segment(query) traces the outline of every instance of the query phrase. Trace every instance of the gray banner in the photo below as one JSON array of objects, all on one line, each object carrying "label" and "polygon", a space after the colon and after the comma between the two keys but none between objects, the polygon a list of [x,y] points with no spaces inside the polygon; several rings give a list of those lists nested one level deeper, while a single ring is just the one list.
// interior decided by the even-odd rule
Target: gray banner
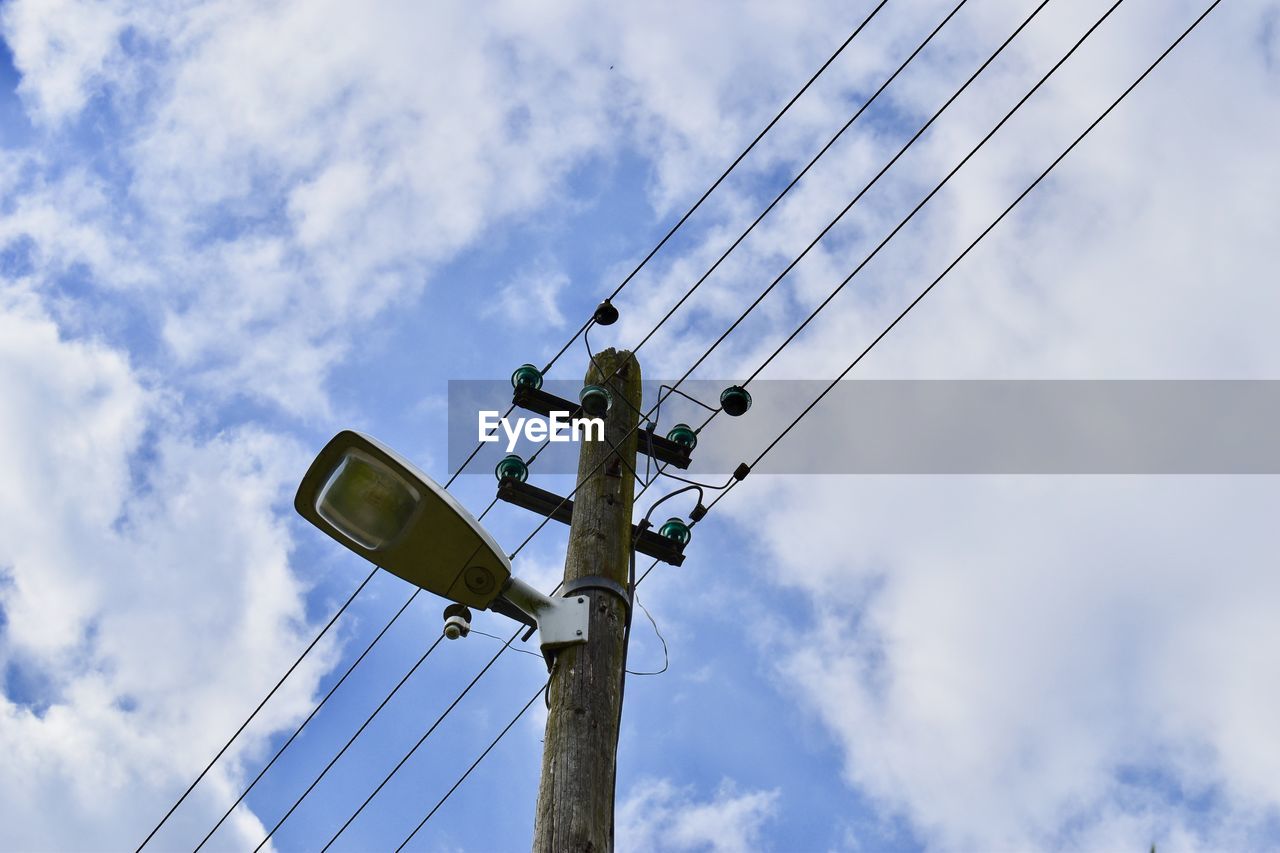
[{"label": "gray banner", "polygon": [[[839,383],[764,460],[758,472],[794,474],[1280,474],[1280,380],[975,380],[853,380]],[[724,477],[740,462],[751,462],[828,383],[820,380],[754,381],[749,387],[754,404],[737,419],[720,412],[700,434],[689,476]],[[480,411],[503,413],[511,402],[512,390],[508,381],[458,380],[449,382],[448,458],[452,474],[476,446]],[[671,396],[654,418],[663,436],[679,421],[697,427],[712,413],[681,396]],[[564,442],[550,444],[537,458],[536,471],[550,474],[575,474],[577,444]],[[466,471],[487,474],[508,450],[508,436],[500,428],[497,442],[488,443]],[[720,392],[732,382],[688,381],[679,390],[710,405],[718,406]],[[548,380],[542,390],[576,403],[580,383]],[[645,411],[657,403],[660,381],[645,382]],[[539,444],[520,438],[511,450],[527,459]],[[546,421],[542,416],[517,409],[511,416]]]}]

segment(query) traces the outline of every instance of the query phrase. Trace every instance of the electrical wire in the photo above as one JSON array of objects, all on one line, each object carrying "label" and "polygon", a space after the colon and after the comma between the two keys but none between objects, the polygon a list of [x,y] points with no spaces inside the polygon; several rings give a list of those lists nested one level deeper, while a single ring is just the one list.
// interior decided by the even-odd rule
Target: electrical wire
[{"label": "electrical wire", "polygon": [[[853,115],[769,204],[764,210],[717,259],[643,338],[632,351],[637,352],[666,322],[738,246],[808,172],[818,161],[877,99],[897,77],[918,55],[959,11],[968,1],[961,0],[862,105]],[[1039,12],[1039,7],[1032,16]]]},{"label": "electrical wire", "polygon": [[[879,97],[897,77],[925,48],[969,0],[961,0],[928,35],[915,48],[907,57],[880,85],[876,90],[854,113],[846,122],[819,150],[808,162],[773,199],[766,207],[693,284],[681,297],[646,334],[631,351],[633,355],[640,350],[719,267],[728,257],[755,229],[768,215],[804,177],[810,170]],[[647,413],[639,412],[641,419],[646,420],[653,416],[655,410],[659,409],[663,400],[672,393],[682,393],[677,388],[697,366],[711,353],[709,349],[695,364],[693,368],[673,386],[662,385],[659,389],[658,401]],[[783,275],[802,259],[807,252],[834,226],[853,205],[853,201],[819,236],[786,270]],[[581,334],[585,338],[593,321],[589,320],[575,336]],[[1049,0],[1044,0],[1023,25],[1024,27],[1032,19]],[[587,348],[588,356],[599,371],[599,366],[592,355],[588,341]],[[712,408],[686,394],[682,394],[702,406]],[[617,370],[602,381],[606,383],[616,376]],[[887,171],[892,162],[881,171]],[[777,284],[782,275],[770,287]],[[863,23],[863,27],[869,21],[870,17]],[[721,342],[717,341],[712,350]],[[988,62],[992,61],[995,57],[994,55]],[[662,394],[665,389],[668,394]],[[544,448],[549,441],[543,444]],[[1012,35],[1008,41],[1012,41]],[[752,304],[752,309],[756,306]],[[935,114],[934,119],[938,118]]]},{"label": "electrical wire", "polygon": [[366,719],[332,759],[326,765],[321,772],[268,832],[264,839],[253,849],[255,853],[266,844],[342,756],[413,674],[438,646],[443,639],[443,633],[431,644],[427,650]]},{"label": "electrical wire", "polygon": [[541,696],[546,694],[548,684],[543,684],[513,718],[507,724],[451,787],[431,809],[408,836],[396,848],[395,853],[400,853],[447,800],[470,775],[481,762],[537,700]]},{"label": "electrical wire", "polygon": [[449,714],[462,700],[493,665],[519,633],[518,631],[493,656],[428,729],[417,742],[395,766],[321,849],[321,853],[325,853],[389,781],[436,729]]},{"label": "electrical wire", "polygon": [[[1214,0],[1154,61],[1132,84],[1128,87],[989,225],[858,355],[851,364],[757,456],[751,467],[758,464],[825,396],[845,376],[953,269],[1022,201],[1131,93],[1168,57],[1222,1]],[[402,850],[475,768],[528,709],[545,688],[543,686],[489,745],[456,783],[448,791],[397,849]],[[660,561],[654,560],[650,567],[636,580],[635,585],[641,584]],[[716,497],[708,508],[709,513],[731,489],[731,485]]]},{"label": "electrical wire", "polygon": [[[648,671],[641,671],[627,670],[627,675],[642,676],[653,676],[665,673],[669,667],[669,651],[667,643],[660,630],[653,616],[639,600],[637,591],[633,590],[632,594],[634,603],[642,610],[650,622],[656,636],[662,646],[664,657],[664,662],[661,669]],[[638,579],[635,583],[638,587]]]},{"label": "electrical wire", "polygon": [[[860,363],[865,356],[882,340],[990,233],[1104,120],[1136,89],[1219,4],[1222,0],[1215,0],[1169,46],[1074,140],[958,255],[918,295],[818,394],[756,457],[750,467],[755,468],[831,390]],[[708,512],[733,490],[731,486],[719,493],[708,507]]]},{"label": "electrical wire", "polygon": [[225,812],[194,849],[192,853],[197,853],[213,836],[223,823],[299,735],[302,731],[371,651],[416,598],[423,589],[416,586],[413,592],[387,623],[305,718]]},{"label": "electrical wire", "polygon": [[[747,146],[642,260],[609,295],[608,300],[616,298],[622,291],[702,204],[788,111],[791,107],[828,68],[881,10],[888,0],[881,0],[873,9],[818,69],[791,98],[765,127]],[[593,320],[589,319],[552,358],[542,372],[544,376],[555,363],[587,328]]]},{"label": "electrical wire", "polygon": [[[853,31],[734,160],[612,292],[608,299],[615,298],[684,224],[777,123],[883,8],[888,0],[881,0],[870,13]],[[266,703],[351,603],[377,571],[376,566],[369,576],[342,606],[268,694],[150,832],[137,849],[138,853],[144,848],[247,726]],[[578,337],[586,331],[593,320],[589,319],[560,349],[543,368],[542,373],[546,374]],[[483,447],[481,441],[445,483],[445,489],[452,484]],[[504,416],[509,416],[516,407],[512,403]]]},{"label": "electrical wire", "polygon": [[[715,180],[610,294],[606,300],[615,299],[674,235],[811,86],[843,52],[881,10],[888,0],[881,0],[818,69],[788,101],[783,107]],[[545,376],[576,340],[587,331],[594,320],[593,316],[587,320],[561,347],[542,368],[541,373]],[[472,451],[445,484],[447,489],[483,448],[485,442],[480,442]],[[516,407],[513,403],[502,417],[509,417]]]},{"label": "electrical wire", "polygon": [[376,566],[342,605],[244,721],[231,737],[198,775],[141,843],[134,853],[139,853],[151,840],[203,778],[234,742],[299,665],[372,579],[379,570]]},{"label": "electrical wire", "polygon": [[[415,587],[413,592],[403,606],[391,618],[381,629],[375,638],[364,651],[348,669],[341,678],[320,701],[313,709],[305,720],[304,720],[290,737],[267,764],[258,774],[255,778],[241,793],[237,799],[227,811],[198,845],[195,849],[195,851],[199,851],[203,846],[211,837],[239,803],[246,797],[249,792],[257,783],[271,766],[280,756],[289,745],[300,733],[303,727],[309,722],[311,718],[315,716],[323,705],[327,702],[330,697],[340,685],[349,676],[359,663],[360,663],[373,647],[390,628],[408,606],[417,596],[421,590],[421,588]],[[495,497],[485,509],[485,510],[481,512],[477,519],[478,520],[483,520],[493,508],[496,504],[498,499]],[[350,604],[363,588],[364,584],[362,584],[360,588],[357,589],[343,606],[343,610]],[[366,578],[365,583],[367,583],[377,571],[377,566],[368,578]],[[305,657],[306,651],[303,654],[294,665],[296,667],[301,661],[302,657]],[[305,792],[298,802],[293,805],[295,809],[302,799],[306,796]],[[409,674],[412,674],[413,670],[422,662],[420,661],[410,670]],[[392,696],[399,688],[399,684],[392,691]],[[332,618],[336,619],[338,615],[341,615],[342,610]],[[391,697],[390,694],[383,702],[389,701]],[[265,704],[266,699],[264,699],[262,704]],[[194,788],[195,783],[193,783],[192,788]],[[312,644],[313,646],[315,644],[314,640]],[[278,683],[276,687],[280,687]],[[332,619],[330,623],[331,625],[333,620]],[[268,699],[271,697],[268,694]],[[228,741],[228,746],[231,744]],[[408,675],[404,677],[407,679]],[[259,709],[260,711],[261,706],[260,704]],[[308,792],[311,791],[309,787]],[[199,778],[195,781],[198,782]],[[232,739],[234,741],[234,735]],[[210,765],[212,767],[212,761]],[[146,843],[144,840],[144,846]],[[342,748],[345,750],[346,747]],[[243,731],[243,726],[241,728]],[[215,761],[217,760],[215,756]],[[139,850],[141,850],[140,846]]]},{"label": "electrical wire", "polygon": [[[641,418],[649,418],[669,394],[679,387],[747,317],[782,280],[826,235],[915,143],[981,74],[985,71],[1040,13],[1051,0],[1042,0],[1006,39],[996,49],[965,81],[876,174],[822,230],[783,270],[681,376],[673,385],[667,386],[670,390],[667,395],[660,394],[655,404]],[[581,485],[581,481],[561,503],[568,502]],[[935,33],[949,19],[950,15],[933,32]],[[638,423],[632,432],[640,428]],[[621,366],[614,371],[615,376]],[[639,349],[638,345],[631,353]]]},{"label": "electrical wire", "polygon": [[[538,698],[546,693],[548,685],[544,684],[515,716],[498,734],[464,772],[396,849],[396,853],[400,853],[470,775],[480,763],[528,710]],[[634,675],[655,675],[666,671],[669,659],[667,645],[648,610],[641,605],[641,608],[649,618],[664,649],[664,669],[652,673],[644,672],[633,672]],[[661,561],[656,559],[635,583],[637,587]]]},{"label": "electrical wire", "polygon": [[1078,49],[1125,0],[1116,0],[1106,11],[1072,46],[1064,56],[1055,63],[1015,105],[969,152],[926,197],[919,202],[911,212],[800,324],[751,374],[744,383],[744,387],[756,378],[777,356],[832,300],[873,258],[946,184],[1008,121]]},{"label": "electrical wire", "polygon": [[[760,374],[832,301],[880,252],[950,181],[1062,66],[1125,0],[1116,0],[1071,47],[1015,104],[995,125],[912,209],[838,285],[804,319],[755,369],[742,384],[744,388],[757,378]],[[710,414],[694,432],[699,433],[717,417],[722,409],[717,409]],[[712,350],[732,330],[733,326],[712,345]]]}]

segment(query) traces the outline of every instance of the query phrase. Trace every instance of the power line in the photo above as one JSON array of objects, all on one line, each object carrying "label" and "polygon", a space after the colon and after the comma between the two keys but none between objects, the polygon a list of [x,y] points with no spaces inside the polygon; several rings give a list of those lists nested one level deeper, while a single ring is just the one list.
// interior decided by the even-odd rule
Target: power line
[{"label": "power line", "polygon": [[422,589],[416,586],[413,592],[387,623],[324,696],[259,772],[194,849],[193,853],[197,853],[212,837],[224,822],[257,784],[314,717],[371,651],[416,598]]},{"label": "power line", "polygon": [[[715,180],[610,294],[608,299],[616,298],[621,292],[674,235],[811,86],[844,51],[886,4],[888,0],[881,0],[855,28],[833,53],[787,102],[782,108]],[[593,321],[590,317],[561,347],[544,366],[541,372],[545,375],[577,339],[586,332]],[[484,443],[480,441],[445,484],[447,489],[484,447]],[[513,403],[502,417],[508,417],[515,408]]]},{"label": "power line", "polygon": [[[396,853],[400,853],[470,775],[482,761],[496,746],[517,722],[546,690],[545,683],[530,699],[479,755],[396,849]],[[655,632],[662,643],[665,658],[667,654],[667,645],[648,610],[641,605],[642,609],[653,624]],[[638,587],[660,561],[655,559],[648,569],[634,583]],[[668,668],[665,662],[663,670],[652,673],[630,673],[635,675],[658,674]]]},{"label": "power line", "polygon": [[321,853],[327,850],[348,827],[403,765],[426,740],[492,666],[515,638],[514,633],[512,638],[504,644],[441,714],[403,758],[395,766],[322,848]]},{"label": "power line", "polygon": [[[1051,0],[1042,0],[1027,17],[925,123],[891,159],[787,266],[725,331],[695,361],[670,388],[666,396],[660,393],[658,399],[627,434],[623,440],[639,429],[642,423],[660,407],[665,398],[676,391],[696,369],[746,318],[787,274],[801,261],[920,137],[937,119],[1008,46],[1031,22]],[[571,492],[562,499],[551,514],[571,500],[585,480],[595,473],[595,468],[579,481]],[[550,520],[550,513],[520,545],[511,556],[517,555]]]},{"label": "power line", "polygon": [[999,46],[966,80],[849,202],[822,230],[766,287],[755,299],[694,362],[674,384],[673,388],[679,387],[754,310],[767,296],[818,244],[913,145],[969,86],[973,83],[1039,14],[1051,0],[1042,0],[1008,37]]},{"label": "power line", "polygon": [[479,764],[547,689],[548,685],[544,684],[532,695],[528,701],[475,760],[433,807],[415,828],[396,849],[395,853],[400,853],[404,848],[457,789],[470,775]]},{"label": "power line", "polygon": [[[961,0],[857,110],[847,121],[789,182],[757,217],[695,282],[641,340],[632,351],[637,353],[712,274],[729,255],[752,233],[757,226],[878,98],[897,77],[923,50],[969,0]],[[826,234],[825,229],[819,239]]]},{"label": "power line", "polygon": [[[899,66],[884,80],[876,90],[854,113],[846,122],[819,150],[807,163],[772,200],[765,208],[692,285],[643,337],[632,350],[633,353],[638,352],[701,286],[755,229],[812,168],[879,97],[897,77],[925,48],[969,0],[962,0],[943,18],[915,48]],[[770,286],[760,298],[764,297],[792,267],[802,259],[843,216],[856,202],[856,198],[819,236]],[[677,388],[688,374],[674,385],[676,386],[662,386],[659,390],[659,398],[654,406],[646,413],[640,413],[641,420],[647,420],[655,411],[659,410],[664,399],[673,393],[688,397]],[[705,359],[720,341],[717,341],[690,369],[689,374]],[[578,333],[585,338],[591,324],[589,320]],[[543,442],[536,453],[535,457],[550,441]],[[700,405],[715,411],[714,408],[695,400]],[[892,160],[882,171],[881,174],[894,164]],[[587,348],[588,356],[592,357],[589,342]],[[1041,4],[1041,9],[1049,0],[1045,0]],[[1031,18],[1041,10],[1037,8]],[[747,313],[755,307],[754,303]],[[921,133],[929,126],[926,124]],[[745,314],[739,321],[745,318]],[[727,331],[732,331],[732,327]],[[666,394],[661,393],[666,390]]]},{"label": "power line", "polygon": [[[1125,0],[1116,0],[1104,13],[1038,81],[1034,84],[975,146],[949,171],[875,247],[823,300],[749,376],[743,383],[744,387],[754,380],[812,321],[950,181],[1062,66]],[[697,429],[698,433],[718,416],[720,408],[710,414]]]},{"label": "power line", "polygon": [[[840,374],[821,392],[814,399],[794,420],[763,449],[751,464],[751,467],[758,465],[778,443],[802,420],[815,408],[832,389],[836,387],[836,384],[846,377],[873,348],[905,318],[916,305],[919,305],[939,282],[968,256],[970,251],[987,237],[987,234],[991,233],[1011,212],[1017,206],[1031,193],[1062,161],[1066,159],[1079,143],[1100,124],[1121,104],[1119,103],[1131,94],[1158,66],[1186,39],[1203,21],[1220,4],[1222,0],[1213,0],[1213,3],[1199,15],[1185,31],[1174,40],[1174,42],[1161,53],[1134,82],[1129,85],[1104,111],[1081,133],[1070,144],[1045,170],[1031,183],[1019,195],[1004,211],[975,238],[964,251],[955,257],[937,277],[933,279],[923,291],[910,302],[893,321],[885,327],[871,343],[860,352]],[[489,753],[506,734],[520,717],[524,715],[538,698],[545,688],[540,688],[525,706],[516,716],[498,735],[484,750],[465,772],[448,791],[422,820],[401,844],[397,849],[397,853],[405,847],[408,843],[435,814],[444,803],[453,793],[467,778],[476,767]],[[708,507],[708,512],[717,505],[728,492],[732,491],[733,486],[741,482],[741,480],[731,480],[731,484],[713,500]],[[637,587],[648,577],[650,572],[659,564],[656,559],[636,582]],[[697,523],[695,521],[690,526]]]},{"label": "power line", "polygon": [[265,845],[329,771],[406,682],[443,640],[443,633],[431,644],[427,650],[366,719],[357,730],[293,804],[269,831],[262,841],[253,849],[255,853]]},{"label": "power line", "polygon": [[[802,419],[820,403],[831,390],[860,363],[865,356],[882,340],[992,231],[1131,93],[1163,62],[1222,1],[1214,0],[1126,89],[1019,194],[1011,204],[1007,207],[900,312],[835,378],[757,455],[750,467],[756,467],[772,449],[786,437]],[[709,511],[733,490],[732,483],[729,488],[717,495],[708,507]]]},{"label": "power line", "polygon": [[144,848],[221,757],[317,644],[320,640],[378,572],[376,566],[342,605],[244,721],[235,732],[164,815],[160,821],[150,832],[138,847],[136,853]]},{"label": "power line", "polygon": [[[788,111],[794,104],[839,56],[881,10],[888,0],[881,0],[831,55],[791,98],[765,127],[747,146],[654,247],[612,292],[608,298],[615,299],[649,261],[690,217]],[[551,367],[586,329],[591,323],[590,318],[554,356],[542,372],[547,373]]]}]

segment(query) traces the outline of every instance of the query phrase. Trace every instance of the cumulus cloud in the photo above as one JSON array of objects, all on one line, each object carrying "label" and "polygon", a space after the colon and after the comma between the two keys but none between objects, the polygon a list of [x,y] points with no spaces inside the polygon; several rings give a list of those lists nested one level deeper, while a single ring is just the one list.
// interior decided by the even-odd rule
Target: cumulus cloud
[{"label": "cumulus cloud", "polygon": [[725,781],[709,799],[698,799],[693,789],[678,787],[667,779],[638,781],[618,808],[616,833],[619,850],[684,851],[707,850],[723,853],[759,849],[761,829],[775,812],[779,795],[777,790],[739,792],[731,782]]},{"label": "cumulus cloud", "polygon": [[[854,21],[837,4],[457,4],[304,2],[143,4],[12,0],[1,13],[26,108],[43,132],[42,151],[6,152],[0,166],[0,248],[8,257],[0,316],[1,426],[24,490],[6,491],[0,546],[6,670],[2,817],[22,846],[82,846],[84,838],[132,839],[242,712],[282,668],[305,632],[280,499],[302,461],[286,427],[202,423],[202,414],[244,397],[291,415],[324,415],[330,373],[380,316],[423,299],[441,266],[495,232],[571,201],[570,174],[588,161],[641,153],[652,209],[666,217],[736,153]],[[1272,670],[1264,507],[1274,504],[1271,482],[875,482],[781,484],[765,515],[748,497],[726,501],[778,557],[764,581],[798,588],[815,612],[812,630],[786,654],[777,680],[825,724],[844,754],[846,778],[941,847],[1248,846],[1278,806],[1267,672]],[[867,376],[1266,376],[1273,372],[1275,289],[1227,284],[1269,281],[1276,267],[1277,5],[1225,3],[1207,25],[867,363]],[[1127,7],[999,139],[773,366],[775,376],[832,375],[1200,10],[1183,1]],[[969,8],[863,123],[646,349],[646,375],[678,375],[1031,8],[1002,0]],[[1106,6],[1054,2],[1039,22],[709,363],[725,377],[754,367]],[[787,170],[803,162],[952,5],[934,1],[882,17],[695,222],[700,231],[632,284],[613,336],[634,343],[753,217]],[[782,795],[723,788],[710,799],[660,780],[637,787],[620,811],[619,839],[640,847],[745,849],[764,838]],[[498,294],[499,311],[531,296],[554,319],[571,288],[558,273],[538,274]],[[315,682],[310,669],[270,713],[262,733],[298,715]],[[192,827],[239,781],[233,768],[216,774]],[[55,797],[68,805],[56,827],[22,822]],[[261,828],[247,811],[237,817],[244,838]]]},{"label": "cumulus cloud", "polygon": [[[0,611],[4,618],[0,663],[7,683],[0,704],[5,768],[0,777],[0,815],[8,844],[16,849],[76,848],[90,838],[109,847],[127,847],[140,841],[157,810],[219,745],[215,740],[236,726],[248,703],[271,684],[310,629],[301,610],[300,585],[287,564],[291,545],[277,514],[285,483],[293,479],[300,458],[290,443],[250,428],[200,440],[172,421],[164,399],[140,383],[124,355],[96,343],[66,340],[32,297],[8,292],[0,314],[0,437],[9,449],[9,485],[0,501]],[[266,713],[263,723],[231,756],[254,749],[263,732],[300,713],[324,664],[329,647]],[[207,822],[216,792],[226,797],[228,770],[221,768],[183,821]],[[57,801],[58,820],[30,821]],[[239,817],[242,833],[257,821]]]},{"label": "cumulus cloud", "polygon": [[[1134,848],[1151,844],[1234,850],[1258,846],[1278,807],[1274,780],[1280,771],[1267,709],[1277,701],[1272,682],[1258,676],[1280,665],[1268,608],[1277,592],[1265,558],[1274,478],[1115,478],[876,478],[850,483],[833,478],[774,484],[768,533],[773,582],[807,591],[814,603],[814,624],[784,655],[776,671],[779,682],[801,690],[844,750],[846,776],[945,849]],[[845,519],[815,513],[813,500],[849,508]]]}]

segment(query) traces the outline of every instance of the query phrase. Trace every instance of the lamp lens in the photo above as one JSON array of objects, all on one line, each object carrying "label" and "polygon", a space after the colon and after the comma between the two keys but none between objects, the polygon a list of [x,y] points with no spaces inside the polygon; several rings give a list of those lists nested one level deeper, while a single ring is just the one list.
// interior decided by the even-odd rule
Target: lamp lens
[{"label": "lamp lens", "polygon": [[391,468],[358,450],[351,450],[342,458],[320,492],[316,508],[319,515],[341,533],[366,549],[375,550],[395,540],[407,525],[420,499],[418,491]]}]

